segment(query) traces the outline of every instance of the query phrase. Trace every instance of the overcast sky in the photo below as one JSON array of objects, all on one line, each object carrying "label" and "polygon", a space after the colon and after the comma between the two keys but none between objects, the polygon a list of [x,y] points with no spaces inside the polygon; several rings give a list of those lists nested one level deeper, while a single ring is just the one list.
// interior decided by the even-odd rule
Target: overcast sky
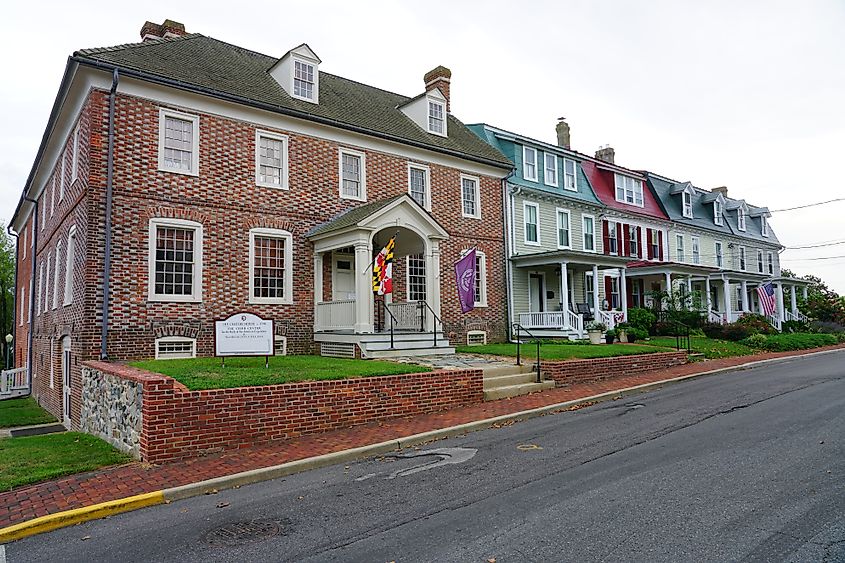
[{"label": "overcast sky", "polygon": [[[845,4],[844,0],[761,1],[533,1],[321,2],[179,2],[152,0],[124,4],[76,0],[72,2],[10,2],[4,5],[0,29],[5,70],[0,98],[0,218],[9,221],[31,167],[69,54],[78,49],[136,42],[144,20],[160,22],[168,18],[184,23],[189,32],[197,32],[277,57],[304,41],[322,58],[321,70],[407,95],[422,93],[424,73],[440,63],[452,69],[452,112],[465,123],[485,122],[553,143],[556,118],[564,115],[571,126],[573,149],[591,154],[604,143],[615,147],[617,163],[635,169],[646,169],[705,188],[727,185],[731,196],[775,210],[845,196],[845,109]],[[796,211],[774,213],[771,224],[786,247],[845,241],[845,201]],[[805,250],[785,250],[782,264],[800,274],[815,273],[841,294],[845,294],[845,258],[809,261],[810,257],[845,256],[844,244]]]}]

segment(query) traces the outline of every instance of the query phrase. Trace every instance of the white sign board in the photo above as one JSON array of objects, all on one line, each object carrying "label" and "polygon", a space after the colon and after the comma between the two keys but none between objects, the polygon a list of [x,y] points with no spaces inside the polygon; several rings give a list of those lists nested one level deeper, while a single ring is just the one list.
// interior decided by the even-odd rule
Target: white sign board
[{"label": "white sign board", "polygon": [[274,355],[274,334],[273,321],[262,319],[254,314],[242,312],[233,315],[227,319],[215,321],[215,356],[267,356]]}]

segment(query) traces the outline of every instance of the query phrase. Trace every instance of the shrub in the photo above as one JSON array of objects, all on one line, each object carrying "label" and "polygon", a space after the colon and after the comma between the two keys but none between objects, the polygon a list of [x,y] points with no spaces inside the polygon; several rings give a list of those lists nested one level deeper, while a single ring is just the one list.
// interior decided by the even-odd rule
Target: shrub
[{"label": "shrub", "polygon": [[724,326],[720,323],[707,322],[702,326],[702,330],[705,336],[711,339],[724,339]]},{"label": "shrub", "polygon": [[835,334],[835,336],[840,343],[845,343],[845,332],[839,332]]},{"label": "shrub", "polygon": [[634,342],[638,340],[644,340],[650,336],[648,332],[639,328],[634,327],[627,329],[628,342]]},{"label": "shrub", "polygon": [[683,323],[690,327],[695,328],[700,328],[705,321],[704,316],[699,311],[691,310],[678,310],[674,311],[670,311],[668,314],[669,319]]},{"label": "shrub", "polygon": [[727,340],[738,341],[745,339],[751,334],[751,329],[740,323],[736,322],[734,323],[730,323],[723,326],[722,338]]},{"label": "shrub", "polygon": [[831,334],[845,332],[845,326],[835,322],[819,321],[812,321],[810,324],[810,332],[826,333]]},{"label": "shrub", "polygon": [[[807,349],[825,346],[832,345],[837,343],[837,337],[830,334],[806,333],[789,333],[764,336],[766,340],[762,345],[762,348],[769,351],[785,351]],[[750,338],[745,343],[751,345]]]},{"label": "shrub", "polygon": [[743,342],[750,347],[761,349],[765,349],[766,345],[768,339],[766,335],[758,333],[750,336]]},{"label": "shrub", "polygon": [[806,333],[810,332],[810,324],[802,321],[794,320],[788,320],[783,322],[781,328],[782,332],[789,333],[800,333],[798,332]]},{"label": "shrub", "polygon": [[652,312],[647,309],[641,308],[630,308],[627,313],[628,320],[628,324],[633,327],[650,333],[653,329],[656,321],[656,317]]},{"label": "shrub", "polygon": [[766,318],[758,314],[748,313],[741,315],[737,322],[737,323],[747,328],[750,334],[774,334],[778,331],[770,324]]},{"label": "shrub", "polygon": [[588,331],[598,331],[603,332],[607,330],[607,326],[603,323],[596,321],[591,321],[586,324],[585,329]]},{"label": "shrub", "polygon": [[659,336],[664,336],[668,335],[673,336],[676,331],[676,324],[671,322],[661,322],[655,322],[653,333]]}]

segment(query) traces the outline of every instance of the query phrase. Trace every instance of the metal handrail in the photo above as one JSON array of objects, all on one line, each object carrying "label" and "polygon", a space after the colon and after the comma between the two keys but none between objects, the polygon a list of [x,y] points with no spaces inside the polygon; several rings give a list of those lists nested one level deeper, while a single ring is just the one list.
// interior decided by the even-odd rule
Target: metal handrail
[{"label": "metal handrail", "polygon": [[521,331],[524,331],[527,335],[535,340],[536,344],[536,353],[537,359],[536,363],[537,383],[542,383],[540,359],[540,347],[541,341],[527,329],[518,323],[513,323],[512,328],[516,332],[517,358],[517,365],[521,365],[520,342]]},{"label": "metal handrail", "polygon": [[[396,317],[393,314],[389,309],[385,301],[381,301],[381,310],[387,313],[390,317],[390,348],[394,350],[394,327],[397,321]],[[382,317],[381,321],[384,321],[384,317]],[[382,324],[382,331],[383,329],[383,322]]]},{"label": "metal handrail", "polygon": [[685,348],[688,354],[691,353],[691,327],[679,321],[675,321],[676,350],[681,351],[684,343],[686,344]]},{"label": "metal handrail", "polygon": [[430,311],[434,320],[433,329],[433,341],[435,348],[437,345],[437,322],[440,322],[441,329],[445,330],[442,319],[440,319],[431,307],[425,300],[417,301],[421,312],[420,316],[421,318],[421,332],[425,332],[424,328],[425,318],[425,309]]}]

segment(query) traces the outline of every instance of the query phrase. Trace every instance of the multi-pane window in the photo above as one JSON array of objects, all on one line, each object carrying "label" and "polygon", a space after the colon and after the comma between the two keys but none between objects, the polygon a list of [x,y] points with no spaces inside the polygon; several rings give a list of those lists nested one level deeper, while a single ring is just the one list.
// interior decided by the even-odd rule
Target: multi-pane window
[{"label": "multi-pane window", "polygon": [[553,154],[544,153],[544,184],[551,186],[558,186],[558,171],[557,156]]},{"label": "multi-pane window", "polygon": [[589,272],[585,274],[584,286],[585,290],[585,300],[588,305],[592,308],[595,302],[594,283],[593,274]]},{"label": "multi-pane window", "polygon": [[249,287],[251,303],[292,303],[292,238],[289,232],[279,230],[258,228],[250,231],[250,280]]},{"label": "multi-pane window", "polygon": [[487,302],[486,285],[486,256],[483,252],[476,250],[475,290],[475,306],[486,306]]},{"label": "multi-pane window", "polygon": [[719,200],[715,200],[713,204],[714,212],[714,223],[717,225],[723,225],[723,208],[722,204]]},{"label": "multi-pane window", "polygon": [[426,168],[411,166],[409,169],[409,193],[412,198],[425,209],[429,209],[429,200],[428,171]]},{"label": "multi-pane window", "polygon": [[177,337],[163,337],[155,340],[156,359],[194,358],[196,354],[196,339]]},{"label": "multi-pane window", "polygon": [[676,258],[678,262],[685,262],[685,240],[683,235],[678,234],[676,235],[677,247]]},{"label": "multi-pane window", "polygon": [[524,239],[526,244],[532,244],[537,245],[541,242],[539,241],[538,218],[538,205],[536,204],[525,202],[524,207]]},{"label": "multi-pane window", "polygon": [[56,309],[58,306],[59,286],[58,282],[61,271],[62,265],[60,258],[63,244],[63,241],[59,240],[57,244],[55,261],[54,266],[54,275],[52,291],[52,308]]},{"label": "multi-pane window", "polygon": [[180,118],[172,115],[164,114],[163,154],[163,168],[170,170],[189,172],[194,172],[194,137],[196,133],[194,120]]},{"label": "multi-pane window", "polygon": [[430,100],[428,100],[428,128],[429,132],[445,135],[445,106],[442,102]]},{"label": "multi-pane window", "polygon": [[194,294],[195,259],[195,230],[190,228],[181,228],[173,226],[157,225],[155,232],[154,294],[162,296],[190,296]]},{"label": "multi-pane window", "polygon": [[558,248],[571,248],[570,229],[570,214],[569,210],[557,209],[557,216]]},{"label": "multi-pane window", "polygon": [[20,311],[19,321],[19,325],[23,327],[25,314],[25,309],[24,304],[26,303],[25,296],[25,286],[21,286],[20,291],[19,311]]},{"label": "multi-pane window", "polygon": [[697,237],[692,237],[691,241],[692,255],[692,262],[695,264],[700,264],[700,239]]},{"label": "multi-pane window", "polygon": [[314,65],[301,61],[295,59],[293,91],[294,96],[310,100],[314,100],[315,73],[315,69]]},{"label": "multi-pane window", "polygon": [[764,216],[761,216],[761,232],[762,236],[767,237],[768,235],[768,224],[766,216],[762,215]]},{"label": "multi-pane window", "polygon": [[586,215],[582,216],[583,226],[583,249],[586,251],[593,252],[596,250],[595,245],[595,222],[594,217]]},{"label": "multi-pane window", "polygon": [[536,149],[525,146],[523,148],[523,177],[528,180],[537,181],[537,153]]},{"label": "multi-pane window", "polygon": [[[66,152],[62,154],[62,159],[61,176],[59,186],[59,201],[62,201],[64,198],[67,168],[67,156]],[[51,213],[52,215],[52,208]]]},{"label": "multi-pane window", "polygon": [[693,218],[692,195],[686,191],[682,193],[683,205],[683,216],[687,218]]},{"label": "multi-pane window", "polygon": [[287,141],[285,137],[261,132],[257,132],[256,137],[256,183],[261,186],[270,187],[287,188]]},{"label": "multi-pane window", "polygon": [[65,280],[63,306],[72,303],[73,295],[73,270],[75,257],[76,237],[76,227],[72,226],[69,232],[67,243],[65,266]]},{"label": "multi-pane window", "polygon": [[740,231],[746,231],[746,214],[744,208],[741,207],[737,209],[738,227]]},{"label": "multi-pane window", "polygon": [[629,256],[638,256],[639,254],[638,232],[638,228],[633,226],[629,226]]},{"label": "multi-pane window", "polygon": [[576,166],[574,161],[567,159],[563,159],[564,177],[564,189],[572,191],[577,191],[576,170]]},{"label": "multi-pane window", "polygon": [[643,188],[641,180],[619,174],[615,174],[615,186],[616,200],[623,203],[626,203],[642,207],[644,205],[643,200]]},{"label": "multi-pane window", "polygon": [[[42,303],[40,296],[41,287],[42,289],[44,286],[44,265],[42,261],[39,270],[39,274],[38,287],[39,293],[35,295],[36,307],[36,314],[38,317],[41,313]],[[32,292],[35,294],[35,291]]]},{"label": "multi-pane window", "polygon": [[773,275],[774,271],[773,253],[768,251],[767,256],[767,270],[769,275]]},{"label": "multi-pane window", "polygon": [[722,268],[724,263],[723,256],[723,247],[721,242],[716,241],[714,244],[715,261],[718,268]]},{"label": "multi-pane window", "polygon": [[73,182],[78,178],[79,156],[80,125],[77,125],[76,129],[75,129],[73,134],[72,165],[71,182]]},{"label": "multi-pane window", "polygon": [[408,283],[408,301],[426,301],[426,277],[425,260],[423,254],[417,254],[415,255],[408,255],[407,262],[408,273],[407,277]]},{"label": "multi-pane window", "polygon": [[479,186],[479,182],[477,178],[461,176],[462,206],[463,216],[467,217],[480,218]]},{"label": "multi-pane window", "polygon": [[655,229],[650,229],[651,233],[651,255],[654,260],[659,260],[661,255],[659,231]]},{"label": "multi-pane window", "polygon": [[745,247],[741,246],[739,248],[739,269],[744,271],[745,269],[746,271],[746,251]]},{"label": "multi-pane window", "polygon": [[608,247],[607,251],[611,254],[618,254],[618,224],[614,222],[607,222],[608,232],[608,239],[607,241]]},{"label": "multi-pane window", "polygon": [[611,309],[616,310],[621,309],[621,303],[619,278],[615,277],[610,277],[610,286],[611,292],[609,298],[608,298]]},{"label": "multi-pane window", "polygon": [[364,173],[365,159],[364,154],[345,150],[341,150],[340,155],[340,177],[341,181],[340,190],[340,194],[342,198],[361,200],[366,199],[365,188],[365,178]]},{"label": "multi-pane window", "polygon": [[50,284],[52,253],[48,252],[46,265],[45,276],[45,284],[43,290],[43,311],[46,315],[50,307]]},{"label": "multi-pane window", "polygon": [[757,250],[757,257],[758,273],[764,273],[764,262],[763,251],[761,250]]}]

